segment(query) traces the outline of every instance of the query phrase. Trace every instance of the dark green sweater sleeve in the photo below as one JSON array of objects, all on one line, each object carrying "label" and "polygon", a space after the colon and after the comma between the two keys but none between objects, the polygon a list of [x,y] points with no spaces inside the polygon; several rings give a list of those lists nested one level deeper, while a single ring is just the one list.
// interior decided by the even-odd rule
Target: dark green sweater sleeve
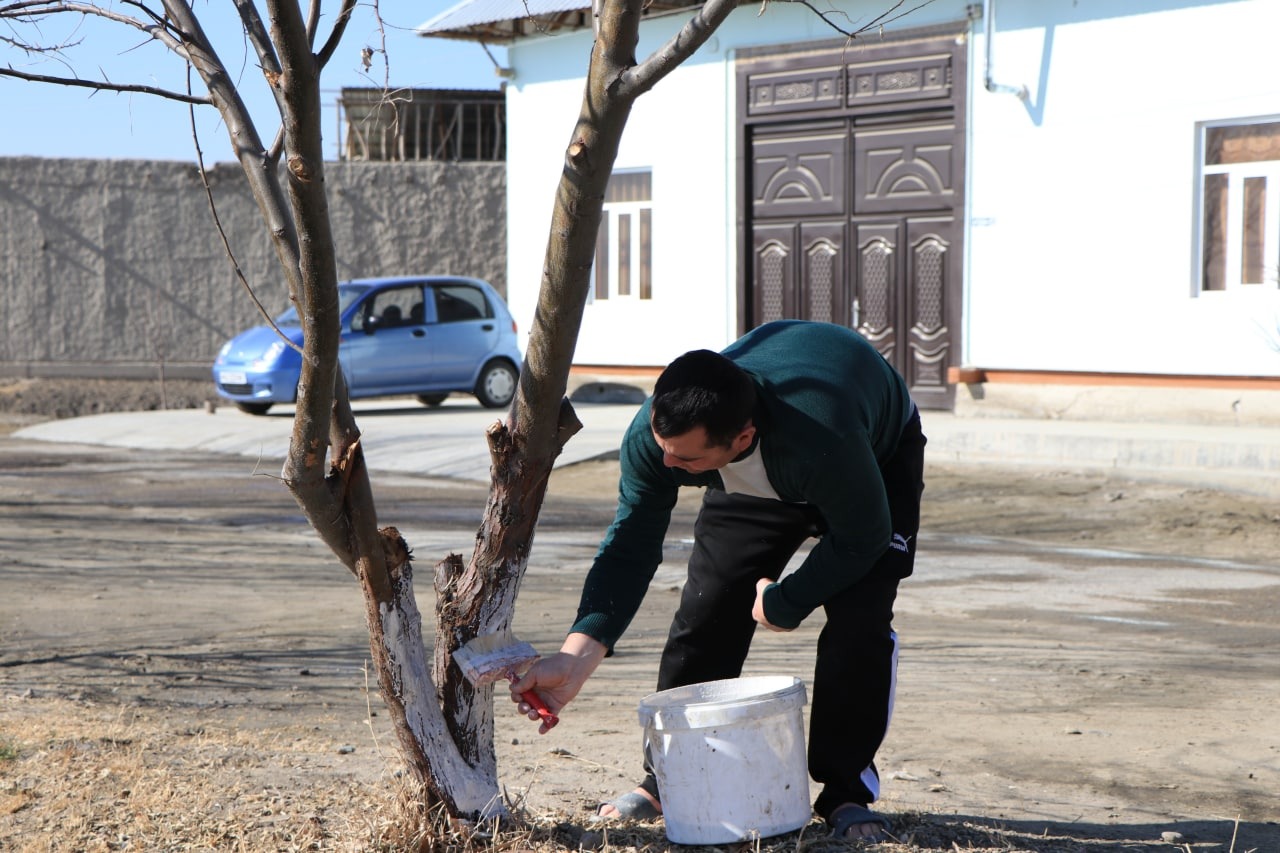
[{"label": "dark green sweater sleeve", "polygon": [[662,456],[649,430],[649,408],[647,403],[639,412],[626,433],[620,452],[619,502],[615,518],[602,542],[585,582],[576,619],[570,631],[588,634],[611,650],[638,610],[662,557],[663,543],[680,487],[671,471],[662,464]]},{"label": "dark green sweater sleeve", "polygon": [[882,476],[870,440],[864,435],[850,435],[839,448],[817,453],[807,466],[807,479],[799,485],[807,501],[820,511],[828,528],[797,570],[766,590],[764,598],[765,615],[773,625],[783,628],[796,628],[813,610],[866,575],[888,547],[892,534],[890,511]]}]

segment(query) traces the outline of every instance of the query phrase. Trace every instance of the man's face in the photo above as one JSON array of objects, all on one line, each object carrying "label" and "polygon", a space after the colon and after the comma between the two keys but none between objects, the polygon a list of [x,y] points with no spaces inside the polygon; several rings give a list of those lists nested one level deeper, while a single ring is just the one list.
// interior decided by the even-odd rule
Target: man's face
[{"label": "man's face", "polygon": [[705,429],[700,426],[680,435],[665,438],[653,433],[656,442],[663,453],[663,464],[669,467],[677,468],[696,474],[719,469],[729,464],[751,445],[755,434],[755,427],[749,423],[728,446],[709,446]]}]

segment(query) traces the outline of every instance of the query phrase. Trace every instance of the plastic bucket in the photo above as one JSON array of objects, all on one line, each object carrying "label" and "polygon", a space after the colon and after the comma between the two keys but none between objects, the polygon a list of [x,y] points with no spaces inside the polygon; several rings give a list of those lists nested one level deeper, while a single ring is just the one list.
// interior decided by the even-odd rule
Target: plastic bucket
[{"label": "plastic bucket", "polygon": [[639,709],[646,751],[659,785],[667,838],[677,844],[716,844],[778,835],[802,828],[811,817],[802,709],[806,701],[804,684],[792,676],[762,676],[701,683],[654,693],[641,700]]}]

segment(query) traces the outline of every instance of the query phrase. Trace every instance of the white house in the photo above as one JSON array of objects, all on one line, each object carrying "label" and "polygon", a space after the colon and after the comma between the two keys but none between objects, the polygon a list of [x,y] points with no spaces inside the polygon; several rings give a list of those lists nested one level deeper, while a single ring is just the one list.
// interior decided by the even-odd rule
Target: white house
[{"label": "white house", "polygon": [[[776,2],[739,7],[703,48],[637,102],[625,134],[606,205],[607,221],[576,357],[578,366],[660,366],[687,349],[723,346],[754,325],[784,316],[849,324],[874,341],[905,375],[922,406],[948,409],[1004,382],[1046,388],[1075,384],[1214,389],[1280,399],[1280,95],[1272,48],[1280,14],[1276,0],[935,0],[848,43],[804,4]],[[529,328],[546,245],[553,195],[580,102],[592,37],[589,9],[578,0],[467,0],[420,27],[421,34],[508,43],[508,297],[523,328]],[[691,12],[654,4],[642,26],[638,56],[645,56],[678,31]],[[895,4],[892,0],[828,0],[845,27],[872,20]]]}]

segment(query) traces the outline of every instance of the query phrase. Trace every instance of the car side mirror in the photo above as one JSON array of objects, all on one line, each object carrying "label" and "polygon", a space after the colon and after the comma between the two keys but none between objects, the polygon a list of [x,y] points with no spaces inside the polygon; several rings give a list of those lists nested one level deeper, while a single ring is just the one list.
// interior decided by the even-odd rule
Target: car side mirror
[{"label": "car side mirror", "polygon": [[375,315],[364,318],[363,330],[366,335],[373,335],[380,323],[380,318]]}]

